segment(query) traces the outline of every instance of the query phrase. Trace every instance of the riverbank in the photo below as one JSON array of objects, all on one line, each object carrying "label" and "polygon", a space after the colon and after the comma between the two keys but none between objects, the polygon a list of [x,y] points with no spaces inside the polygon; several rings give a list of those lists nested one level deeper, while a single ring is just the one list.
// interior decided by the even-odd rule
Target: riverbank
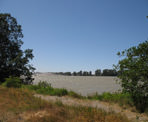
[{"label": "riverbank", "polygon": [[0,86],[0,113],[0,121],[7,122],[12,121],[16,122],[14,121],[25,122],[23,121],[36,122],[34,121],[43,122],[47,121],[60,122],[62,121],[67,122],[85,122],[89,121],[106,122],[129,122],[129,121],[126,116],[124,116],[118,113],[110,112],[105,112],[107,111],[101,109],[84,106],[65,105],[59,101],[47,101],[42,99],[42,98],[35,96],[35,94],[34,93],[23,88],[7,88]]}]

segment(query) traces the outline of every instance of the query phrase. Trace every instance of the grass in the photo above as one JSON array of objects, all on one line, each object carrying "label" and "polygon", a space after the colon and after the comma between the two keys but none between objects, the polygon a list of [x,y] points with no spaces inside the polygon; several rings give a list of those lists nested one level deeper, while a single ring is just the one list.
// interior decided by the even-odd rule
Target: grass
[{"label": "grass", "polygon": [[15,120],[16,117],[18,117],[18,113],[20,113],[26,111],[30,111],[35,110],[40,108],[44,108],[47,104],[47,102],[42,100],[38,98],[34,98],[32,92],[29,91],[24,89],[20,89],[8,88],[0,87],[0,102],[1,100],[0,105],[0,121],[7,121],[5,120],[10,119]]},{"label": "grass", "polygon": [[49,85],[47,82],[43,81],[44,82],[40,82],[36,85],[23,85],[22,88],[26,88],[30,90],[35,91],[37,93],[42,94],[56,96],[54,95],[58,96],[61,96],[68,95],[68,91],[66,89],[62,88],[61,89],[59,88],[53,88],[50,83]]},{"label": "grass", "polygon": [[43,88],[45,87],[41,87],[37,85],[28,85],[24,87],[27,88],[30,90],[32,90],[36,92],[37,93],[42,94],[56,96],[54,95],[59,96],[63,96],[68,95],[68,91],[66,89],[62,88],[63,89],[55,88],[54,88],[50,86]]},{"label": "grass", "polygon": [[68,96],[75,98],[82,99],[86,99],[88,97],[85,97],[73,91],[68,91]]},{"label": "grass", "polygon": [[63,88],[54,88],[51,86],[52,85],[44,81],[42,82],[40,82],[36,85],[26,85],[22,87],[25,88],[26,88],[35,92],[39,94],[49,95],[56,96],[64,96],[66,95],[74,98],[83,99],[97,100],[113,103],[117,103],[121,106],[125,106],[125,105],[133,107],[133,102],[130,95],[127,93],[116,92],[114,93],[104,92],[106,93],[100,94],[96,93],[96,94],[89,96],[86,97],[76,93],[77,92],[71,91],[69,91]]},{"label": "grass", "polygon": [[117,103],[121,106],[126,105],[133,106],[134,105],[130,95],[127,93],[116,92],[114,93],[104,92],[103,94],[99,94],[97,93],[91,96],[86,97],[89,99],[96,100],[98,100],[108,102]]},{"label": "grass", "polygon": [[49,95],[54,96],[63,96],[67,95],[75,98],[82,98],[80,99],[84,98],[86,98],[82,96],[73,91],[69,91],[63,88],[54,88],[51,86],[52,85],[44,81],[42,82],[40,82],[36,85],[23,85],[22,88],[26,88],[30,90],[34,91],[39,94]]},{"label": "grass", "polygon": [[41,98],[36,98],[33,96],[33,92],[27,89],[17,88],[7,88],[0,86],[0,121],[24,121],[37,122],[35,121],[42,122],[62,122],[60,121],[69,122],[95,122],[93,121],[102,122],[128,122],[128,119],[124,116],[122,116],[119,114],[111,112],[106,112],[102,110],[94,108],[78,106],[79,107],[71,106],[67,106],[58,101],[56,103],[52,103],[39,99]]}]

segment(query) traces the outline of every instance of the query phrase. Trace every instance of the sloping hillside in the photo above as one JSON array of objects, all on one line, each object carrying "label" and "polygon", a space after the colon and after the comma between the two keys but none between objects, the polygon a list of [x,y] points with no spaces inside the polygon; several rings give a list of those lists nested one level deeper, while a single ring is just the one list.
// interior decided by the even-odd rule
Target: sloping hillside
[{"label": "sloping hillside", "polygon": [[51,122],[62,122],[60,121],[67,122],[85,122],[89,121],[102,122],[128,122],[128,119],[124,116],[120,116],[122,115],[112,112],[105,112],[104,110],[83,106],[73,106],[64,105],[59,101],[50,102],[42,100],[41,98],[34,97],[33,93],[29,91],[24,89],[20,89],[8,88],[0,87],[0,121],[5,122],[18,122],[16,121],[22,122],[27,121],[34,122],[38,121],[39,122],[46,122],[44,121]]}]

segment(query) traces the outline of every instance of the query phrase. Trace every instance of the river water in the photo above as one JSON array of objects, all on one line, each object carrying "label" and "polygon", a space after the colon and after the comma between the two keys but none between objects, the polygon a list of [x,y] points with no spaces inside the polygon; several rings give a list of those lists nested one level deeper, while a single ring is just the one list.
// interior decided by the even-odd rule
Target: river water
[{"label": "river water", "polygon": [[93,76],[67,76],[57,75],[50,73],[39,73],[35,75],[34,76],[35,79],[33,83],[36,84],[40,81],[48,81],[46,82],[51,83],[52,86],[56,88],[66,88],[67,90],[71,90],[76,92],[80,94],[85,96],[87,95],[91,95],[97,92],[100,94],[104,92],[114,92],[120,90],[121,90],[121,88],[119,84],[117,82],[117,77],[105,76],[97,76],[99,77]]}]

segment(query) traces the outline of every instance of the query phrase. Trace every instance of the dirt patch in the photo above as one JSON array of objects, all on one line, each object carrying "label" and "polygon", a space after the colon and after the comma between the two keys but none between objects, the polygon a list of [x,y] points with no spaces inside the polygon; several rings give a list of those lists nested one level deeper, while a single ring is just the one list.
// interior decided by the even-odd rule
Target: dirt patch
[{"label": "dirt patch", "polygon": [[23,120],[29,120],[30,118],[37,117],[43,117],[47,115],[48,115],[50,114],[46,112],[48,111],[42,110],[44,111],[39,110],[41,111],[28,112],[30,113],[26,112],[25,112],[20,115],[22,119],[23,117]]}]

